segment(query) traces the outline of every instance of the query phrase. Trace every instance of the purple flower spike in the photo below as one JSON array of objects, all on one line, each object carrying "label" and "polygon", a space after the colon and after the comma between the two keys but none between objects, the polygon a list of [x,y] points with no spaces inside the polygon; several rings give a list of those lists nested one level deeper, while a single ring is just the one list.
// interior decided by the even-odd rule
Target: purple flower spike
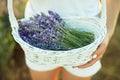
[{"label": "purple flower spike", "polygon": [[59,30],[57,26],[61,26],[59,27],[64,28],[64,24],[66,24],[62,22],[62,20],[58,14],[52,11],[48,11],[49,14],[47,15],[43,13],[41,13],[41,15],[37,14],[33,17],[30,17],[30,20],[26,21],[19,21],[19,25],[20,27],[19,29],[19,33],[22,39],[26,42],[34,46],[42,49],[57,50],[61,48],[63,48],[63,44],[62,43],[64,36]]}]

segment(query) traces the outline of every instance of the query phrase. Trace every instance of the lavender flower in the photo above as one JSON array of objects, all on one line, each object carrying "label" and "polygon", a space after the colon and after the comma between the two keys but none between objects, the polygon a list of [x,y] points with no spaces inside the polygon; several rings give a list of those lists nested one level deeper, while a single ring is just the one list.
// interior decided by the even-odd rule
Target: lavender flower
[{"label": "lavender flower", "polygon": [[[20,36],[25,42],[29,43],[29,44],[42,49],[53,50],[67,50],[81,47],[91,43],[94,39],[94,35],[90,33],[86,32],[80,32],[74,29],[68,28],[68,24],[67,26],[66,24],[58,14],[52,11],[48,11],[49,14],[47,15],[43,13],[41,13],[41,15],[38,14],[32,17],[30,17],[27,21],[26,19],[18,21],[20,27],[18,31]],[[81,35],[82,37],[82,38],[80,37]]]}]

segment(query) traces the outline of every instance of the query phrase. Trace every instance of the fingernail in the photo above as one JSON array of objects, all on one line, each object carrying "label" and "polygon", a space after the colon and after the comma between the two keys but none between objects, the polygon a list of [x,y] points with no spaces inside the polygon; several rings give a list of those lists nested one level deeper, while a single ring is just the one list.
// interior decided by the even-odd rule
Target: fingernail
[{"label": "fingernail", "polygon": [[91,57],[94,59],[97,58],[97,54],[95,54]]}]

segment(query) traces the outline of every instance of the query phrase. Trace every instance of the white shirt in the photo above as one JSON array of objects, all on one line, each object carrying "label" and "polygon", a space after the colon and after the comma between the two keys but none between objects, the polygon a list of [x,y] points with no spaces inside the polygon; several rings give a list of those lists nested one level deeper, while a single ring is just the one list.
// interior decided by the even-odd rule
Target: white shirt
[{"label": "white shirt", "polygon": [[26,7],[25,13],[25,17],[29,17],[33,15],[34,13],[38,13],[42,12],[47,13],[48,10],[51,10],[56,12],[62,17],[76,16],[83,17],[90,17],[97,16],[100,12],[100,1],[98,0],[29,0],[29,1]]}]

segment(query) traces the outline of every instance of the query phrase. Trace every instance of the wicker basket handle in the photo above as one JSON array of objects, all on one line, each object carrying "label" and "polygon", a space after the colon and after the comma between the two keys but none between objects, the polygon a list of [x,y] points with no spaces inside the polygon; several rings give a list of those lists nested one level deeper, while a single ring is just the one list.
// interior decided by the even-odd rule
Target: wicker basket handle
[{"label": "wicker basket handle", "polygon": [[8,9],[9,19],[11,24],[12,30],[19,27],[18,22],[15,16],[13,9],[13,0],[7,0],[7,5]]},{"label": "wicker basket handle", "polygon": [[[11,25],[13,31],[14,28],[18,28],[19,26],[16,18],[13,10],[13,0],[7,0],[7,6],[8,4],[7,8],[8,6],[8,12]],[[101,16],[100,19],[103,23],[104,24],[106,24],[106,0],[101,0],[102,6]]]},{"label": "wicker basket handle", "polygon": [[106,0],[101,0],[102,6],[101,18],[100,18],[104,25],[105,24],[106,25],[107,14],[106,7]]}]

